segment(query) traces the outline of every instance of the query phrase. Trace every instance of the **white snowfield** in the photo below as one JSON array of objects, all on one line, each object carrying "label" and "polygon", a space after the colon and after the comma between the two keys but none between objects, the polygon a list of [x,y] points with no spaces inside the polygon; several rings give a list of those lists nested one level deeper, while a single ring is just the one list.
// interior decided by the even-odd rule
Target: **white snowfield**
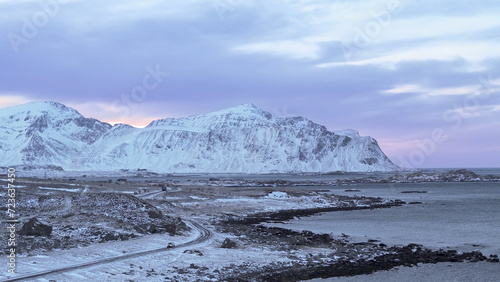
[{"label": "white snowfield", "polygon": [[285,192],[277,191],[275,191],[270,193],[265,197],[269,198],[276,199],[285,199],[289,198],[289,195]]},{"label": "white snowfield", "polygon": [[35,102],[27,104],[0,109],[0,166],[25,165],[43,166],[54,165],[69,171],[117,171],[121,169],[141,169],[161,173],[278,173],[346,171],[355,172],[400,170],[383,153],[374,139],[370,137],[361,137],[356,130],[329,131],[324,127],[302,117],[280,118],[261,110],[250,104],[243,105],[207,114],[175,119],[163,119],[154,121],[145,128],[136,128],[124,124],[112,125],[93,119],[84,117],[75,110],[58,103],[50,102]]}]

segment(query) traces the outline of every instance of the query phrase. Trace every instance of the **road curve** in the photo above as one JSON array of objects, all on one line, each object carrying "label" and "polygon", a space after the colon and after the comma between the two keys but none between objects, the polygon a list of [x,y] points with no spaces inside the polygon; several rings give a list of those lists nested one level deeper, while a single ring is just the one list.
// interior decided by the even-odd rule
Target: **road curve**
[{"label": "road curve", "polygon": [[[152,250],[138,252],[102,259],[97,260],[75,265],[63,267],[56,269],[20,276],[19,276],[1,281],[18,281],[40,277],[50,274],[65,272],[69,271],[107,263],[123,260],[157,253],[173,250],[165,247],[161,248]],[[177,245],[176,248],[180,247],[184,247],[194,245],[205,241],[212,237],[212,232],[201,225],[200,224],[190,220],[185,220],[187,221],[200,232],[200,235],[195,239],[191,241]]]},{"label": "road curve", "polygon": [[153,197],[162,193],[165,193],[165,191],[163,191],[159,190],[161,191],[156,191],[148,192],[143,194],[133,195],[136,197],[142,199],[148,199],[153,198]]}]

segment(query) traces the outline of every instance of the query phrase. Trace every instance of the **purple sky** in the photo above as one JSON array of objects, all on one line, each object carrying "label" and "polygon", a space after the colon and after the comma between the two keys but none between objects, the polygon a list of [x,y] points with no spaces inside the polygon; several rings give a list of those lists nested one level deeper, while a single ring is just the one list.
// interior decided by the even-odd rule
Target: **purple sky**
[{"label": "purple sky", "polygon": [[304,0],[300,1],[276,0],[175,0],[142,1],[44,0],[40,1],[0,0],[1,51],[0,76],[0,107],[42,100],[57,101],[77,109],[83,115],[109,122],[122,122],[142,126],[157,118],[178,117],[209,112],[245,103],[251,103],[278,116],[303,116],[332,130],[351,128],[377,139],[384,152],[397,164],[414,167],[500,167],[500,1],[411,1],[383,0],[361,1]]}]

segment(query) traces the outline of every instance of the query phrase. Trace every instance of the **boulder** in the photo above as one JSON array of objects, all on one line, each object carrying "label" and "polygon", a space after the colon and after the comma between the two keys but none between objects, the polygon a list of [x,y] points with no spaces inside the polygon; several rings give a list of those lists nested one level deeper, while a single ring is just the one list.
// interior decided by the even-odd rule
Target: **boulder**
[{"label": "boulder", "polygon": [[51,235],[53,227],[42,223],[36,218],[34,217],[27,222],[23,225],[21,229],[19,234],[21,235],[32,236],[41,236],[48,237]]},{"label": "boulder", "polygon": [[225,248],[232,249],[237,247],[237,246],[236,242],[231,240],[232,239],[226,238],[223,242],[221,246],[221,248]]},{"label": "boulder", "polygon": [[149,217],[154,219],[155,218],[162,218],[163,216],[161,211],[157,210],[158,211],[153,210],[149,210],[151,211],[148,211],[148,215]]}]

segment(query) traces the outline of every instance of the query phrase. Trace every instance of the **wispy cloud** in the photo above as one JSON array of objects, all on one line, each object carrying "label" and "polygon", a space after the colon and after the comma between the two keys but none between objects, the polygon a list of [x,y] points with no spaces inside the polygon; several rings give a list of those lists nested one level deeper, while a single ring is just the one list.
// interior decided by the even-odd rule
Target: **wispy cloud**
[{"label": "wispy cloud", "polygon": [[376,65],[388,68],[395,68],[398,63],[409,61],[428,61],[432,60],[439,61],[451,61],[459,59],[463,59],[471,63],[476,64],[488,59],[493,58],[500,57],[500,43],[496,42],[481,41],[471,42],[458,41],[436,42],[435,41],[421,46],[414,46],[404,47],[403,50],[385,51],[375,56],[373,54],[365,56],[370,58],[348,61],[344,61],[318,64],[317,67],[335,67],[353,65],[351,66]]},{"label": "wispy cloud", "polygon": [[3,108],[16,105],[32,102],[34,100],[25,97],[21,94],[13,93],[0,93],[0,108]]},{"label": "wispy cloud", "polygon": [[266,42],[247,44],[235,47],[233,51],[250,54],[264,54],[294,59],[314,59],[318,58],[319,46],[313,43],[302,40],[293,41],[289,40],[290,41],[282,41]]},{"label": "wispy cloud", "polygon": [[454,95],[469,95],[473,93],[478,87],[477,85],[473,85],[460,87],[436,88],[430,88],[419,85],[411,84],[406,85],[400,85],[395,87],[391,89],[380,91],[381,94],[422,94],[428,96]]}]

